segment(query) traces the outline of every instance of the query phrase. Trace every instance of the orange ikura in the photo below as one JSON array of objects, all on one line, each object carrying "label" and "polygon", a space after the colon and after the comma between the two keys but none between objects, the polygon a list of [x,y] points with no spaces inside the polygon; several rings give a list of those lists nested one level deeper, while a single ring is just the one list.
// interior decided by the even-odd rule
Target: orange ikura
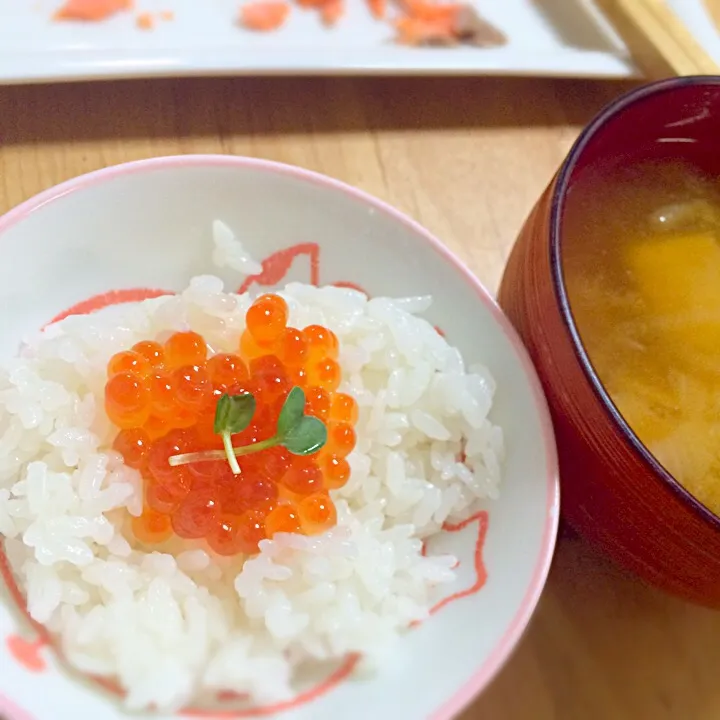
[{"label": "orange ikura", "polygon": [[164,344],[147,340],[113,356],[108,363],[104,405],[109,418],[119,429],[113,445],[129,466],[143,473],[145,504],[142,516],[132,519],[131,528],[137,540],[145,544],[160,544],[173,536],[205,541],[214,552],[226,556],[257,553],[259,542],[279,532],[317,534],[335,525],[338,517],[328,491],[340,488],[349,480],[350,467],[346,458],[355,446],[358,407],[354,397],[337,391],[342,379],[338,358],[339,342],[332,330],[315,324],[302,329],[288,327],[288,306],[278,294],[264,294],[255,301],[246,313],[246,329],[239,339],[237,354],[212,354],[202,336],[192,331],[174,333]]}]

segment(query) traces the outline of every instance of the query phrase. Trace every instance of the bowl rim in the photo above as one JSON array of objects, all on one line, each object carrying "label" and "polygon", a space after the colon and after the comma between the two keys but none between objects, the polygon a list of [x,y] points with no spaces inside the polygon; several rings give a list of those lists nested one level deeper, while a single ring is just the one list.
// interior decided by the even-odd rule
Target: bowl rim
[{"label": "bowl rim", "polygon": [[550,218],[550,256],[553,287],[559,303],[562,320],[570,335],[574,351],[587,380],[606,412],[620,430],[625,440],[659,479],[687,506],[698,519],[720,531],[720,518],[690,493],[666,470],[644,445],[624,419],[602,384],[583,345],[572,313],[566,288],[561,256],[563,228],[563,216],[571,178],[586,148],[605,127],[609,123],[630,107],[656,95],[672,92],[681,88],[706,85],[716,88],[720,85],[720,75],[675,77],[648,83],[621,95],[603,108],[579,135],[559,169],[552,196]]},{"label": "bowl rim", "polygon": [[458,274],[474,291],[480,303],[490,315],[506,338],[519,361],[531,393],[531,399],[541,423],[541,441],[547,464],[538,474],[543,475],[546,488],[546,503],[543,513],[542,538],[530,579],[517,611],[498,642],[489,652],[485,660],[440,707],[427,714],[431,720],[450,720],[482,692],[504,666],[522,637],[536,608],[547,579],[555,547],[559,521],[560,489],[557,453],[552,423],[546,399],[534,367],[519,336],[490,293],[465,264],[437,238],[416,221],[385,202],[357,188],[317,172],[270,160],[239,156],[215,154],[189,154],[156,157],[117,164],[74,177],[37,194],[9,211],[0,218],[0,236],[39,209],[68,195],[127,176],[162,170],[181,170],[191,168],[235,168],[281,175],[343,193],[383,214],[412,231],[413,235],[426,242],[431,249],[454,267]]}]

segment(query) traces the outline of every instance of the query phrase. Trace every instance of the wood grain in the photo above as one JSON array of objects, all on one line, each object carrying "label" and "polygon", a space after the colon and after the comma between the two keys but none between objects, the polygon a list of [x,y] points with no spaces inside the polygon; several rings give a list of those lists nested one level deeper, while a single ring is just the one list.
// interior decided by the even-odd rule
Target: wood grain
[{"label": "wood grain", "polygon": [[[60,180],[109,164],[168,153],[221,152],[258,156],[302,165],[334,176],[377,195],[418,219],[462,256],[487,285],[495,290],[509,249],[527,212],[545,187],[582,126],[605,104],[628,86],[545,80],[362,80],[220,79],[16,88],[0,88],[0,212]],[[664,597],[624,574],[567,533],[561,539],[549,583],[534,622],[514,657],[486,693],[463,716],[462,720],[717,720],[720,716],[720,688],[716,681],[720,663],[720,615]],[[393,720],[421,720],[404,716],[394,709]]]}]

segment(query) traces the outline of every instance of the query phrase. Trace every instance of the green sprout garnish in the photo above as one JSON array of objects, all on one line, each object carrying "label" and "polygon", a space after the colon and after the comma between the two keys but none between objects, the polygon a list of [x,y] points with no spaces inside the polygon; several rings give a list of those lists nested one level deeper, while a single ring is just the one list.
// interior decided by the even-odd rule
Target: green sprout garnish
[{"label": "green sprout garnish", "polygon": [[277,446],[283,446],[294,455],[305,456],[318,452],[327,442],[327,429],[324,423],[314,416],[305,415],[305,395],[303,390],[297,386],[292,388],[285,401],[279,415],[275,433],[271,438],[249,445],[236,447],[232,446],[232,435],[241,432],[249,426],[256,408],[256,402],[251,392],[232,396],[224,394],[217,403],[214,425],[214,432],[222,437],[225,450],[212,450],[176,455],[169,457],[169,464],[174,467],[196,462],[227,460],[234,474],[239,475],[241,470],[236,457],[257,452]]}]

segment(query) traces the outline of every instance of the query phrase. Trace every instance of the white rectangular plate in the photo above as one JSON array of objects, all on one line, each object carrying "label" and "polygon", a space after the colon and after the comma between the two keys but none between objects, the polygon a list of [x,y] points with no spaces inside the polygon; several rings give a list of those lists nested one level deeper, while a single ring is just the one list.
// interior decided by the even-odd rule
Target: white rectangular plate
[{"label": "white rectangular plate", "polygon": [[[621,41],[589,0],[473,0],[479,13],[508,36],[508,44],[499,48],[409,48],[393,45],[391,25],[371,19],[363,0],[347,0],[348,12],[335,29],[325,30],[315,13],[294,7],[288,24],[276,33],[254,34],[238,28],[235,21],[242,0],[136,0],[136,9],[101,23],[52,22],[52,15],[63,0],[0,0],[0,84],[85,79],[201,75],[314,74],[493,74],[599,77],[628,77],[638,74]],[[716,41],[720,56],[720,42],[701,4],[707,0],[670,0],[707,42]],[[137,13],[172,10],[176,18],[168,22],[158,21],[153,31],[143,31],[136,26]]]}]

